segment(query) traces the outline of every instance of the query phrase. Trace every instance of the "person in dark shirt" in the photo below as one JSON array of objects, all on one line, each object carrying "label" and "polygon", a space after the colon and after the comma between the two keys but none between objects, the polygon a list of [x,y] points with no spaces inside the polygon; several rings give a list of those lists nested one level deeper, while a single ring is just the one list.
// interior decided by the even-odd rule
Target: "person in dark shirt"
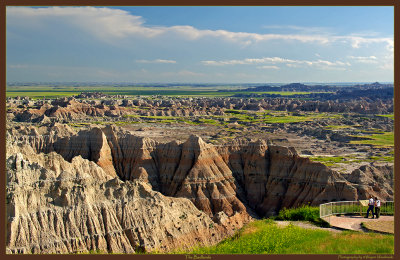
[{"label": "person in dark shirt", "polygon": [[370,196],[369,202],[368,204],[368,208],[366,218],[368,218],[369,214],[370,210],[372,214],[372,218],[374,218],[374,201],[373,196]]}]

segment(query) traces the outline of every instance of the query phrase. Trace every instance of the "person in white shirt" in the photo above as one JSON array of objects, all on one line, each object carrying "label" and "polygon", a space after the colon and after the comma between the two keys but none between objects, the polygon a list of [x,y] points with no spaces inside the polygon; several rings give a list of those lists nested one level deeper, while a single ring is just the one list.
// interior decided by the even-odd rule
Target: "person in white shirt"
[{"label": "person in white shirt", "polygon": [[381,204],[380,200],[376,197],[375,198],[375,206],[374,204],[375,208],[375,217],[378,218],[380,217],[380,208]]},{"label": "person in white shirt", "polygon": [[372,196],[371,195],[369,200],[368,207],[369,205],[367,212],[366,218],[368,218],[370,210],[372,214],[372,218],[374,218],[374,200]]}]

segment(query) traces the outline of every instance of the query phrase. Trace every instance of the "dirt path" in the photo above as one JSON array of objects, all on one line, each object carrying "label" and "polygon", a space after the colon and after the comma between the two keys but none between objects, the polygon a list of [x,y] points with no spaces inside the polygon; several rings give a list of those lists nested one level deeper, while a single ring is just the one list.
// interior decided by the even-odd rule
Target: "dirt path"
[{"label": "dirt path", "polygon": [[308,222],[302,221],[275,221],[278,225],[283,227],[287,226],[291,223],[294,225],[304,228],[310,229],[314,229],[325,230],[333,232],[342,232],[342,230],[341,229],[329,228],[325,228],[316,226]]}]

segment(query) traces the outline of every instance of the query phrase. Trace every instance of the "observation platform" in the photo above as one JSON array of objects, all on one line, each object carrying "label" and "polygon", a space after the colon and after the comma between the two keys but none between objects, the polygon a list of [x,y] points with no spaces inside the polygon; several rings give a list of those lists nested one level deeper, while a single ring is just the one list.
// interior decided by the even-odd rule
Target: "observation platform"
[{"label": "observation platform", "polygon": [[[380,226],[385,223],[393,222],[394,220],[394,216],[387,216],[381,215],[379,219],[374,218],[376,219],[371,218],[371,214],[368,219],[364,216],[354,215],[344,215],[340,216],[334,215],[330,215],[332,216],[323,217],[324,220],[330,223],[331,226],[342,229],[358,231],[364,232],[368,230],[362,227],[361,223],[368,223],[370,222],[375,223],[379,223],[378,226]],[[384,233],[393,233],[391,232],[381,232]],[[379,230],[372,230],[375,231],[380,232]]]}]

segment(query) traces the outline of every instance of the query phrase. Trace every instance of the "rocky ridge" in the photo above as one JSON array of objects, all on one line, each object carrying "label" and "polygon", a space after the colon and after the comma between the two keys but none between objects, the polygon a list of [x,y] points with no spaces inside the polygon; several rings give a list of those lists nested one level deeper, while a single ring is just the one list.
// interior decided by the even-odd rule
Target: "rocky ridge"
[{"label": "rocky ridge", "polygon": [[[275,215],[282,207],[292,207],[304,204],[317,205],[328,201],[365,199],[369,193],[378,196],[383,200],[393,200],[393,175],[390,168],[381,168],[371,165],[348,176],[343,176],[323,165],[300,157],[294,148],[275,146],[263,140],[253,141],[238,140],[219,146],[206,143],[198,136],[192,136],[185,142],[160,143],[148,138],[139,137],[113,126],[103,128],[93,127],[77,132],[63,125],[54,124],[37,128],[32,126],[12,128],[8,130],[7,156],[9,209],[8,249],[12,252],[74,252],[97,249],[113,252],[132,252],[141,248],[148,250],[170,250],[179,246],[188,246],[198,243],[214,243],[255,217]],[[76,217],[70,220],[76,225],[80,239],[66,243],[72,231],[62,233],[40,223],[49,224],[40,215],[43,209],[48,211],[47,215],[61,220],[72,214],[85,216],[85,221],[81,223]],[[103,224],[89,231],[88,226],[96,218]],[[72,207],[74,213],[52,213],[54,208],[63,212]],[[107,230],[119,230],[114,240]],[[28,178],[30,185],[19,185],[23,178]],[[101,241],[93,239],[94,234],[104,234]],[[31,189],[32,184],[44,186],[39,189]],[[61,236],[64,245],[54,243]],[[37,241],[52,241],[37,245],[31,243]],[[43,232],[52,235],[40,240]],[[39,238],[30,236],[31,232],[39,234]],[[183,225],[170,227],[175,222]],[[145,226],[149,226],[147,230],[138,231]],[[28,230],[35,225],[36,231]],[[132,218],[139,221],[133,225]],[[172,207],[171,200],[178,207]],[[131,219],[127,225],[125,218]],[[131,233],[125,231],[129,226]],[[381,185],[383,181],[390,185]],[[188,212],[185,217],[181,212]]]},{"label": "rocky ridge", "polygon": [[121,253],[130,253],[156,250],[161,252],[179,248],[184,248],[200,244],[207,245],[216,243],[242,225],[239,213],[230,219],[219,214],[217,224],[204,213],[200,211],[188,199],[168,197],[152,189],[150,185],[140,181],[123,181],[106,173],[100,166],[77,155],[69,162],[64,160],[62,156],[54,152],[37,154],[30,146],[8,142],[7,154],[11,154],[7,159],[7,253],[74,253],[94,251]]},{"label": "rocky ridge", "polygon": [[[324,112],[347,113],[372,114],[382,114],[393,113],[393,99],[364,99],[348,101],[341,101],[341,99],[327,100],[323,101],[317,100],[304,100],[279,97],[273,98],[229,98],[169,98],[165,97],[132,99],[111,99],[89,100],[70,97],[50,101],[46,100],[31,100],[28,98],[8,98],[6,103],[8,108],[7,115],[8,118],[18,122],[40,122],[44,123],[58,121],[82,120],[88,117],[104,117],[110,119],[132,117],[177,117],[218,116],[224,115],[226,111],[232,109],[239,110],[262,111],[267,110],[297,112]],[[140,120],[147,120],[143,118]]]}]

